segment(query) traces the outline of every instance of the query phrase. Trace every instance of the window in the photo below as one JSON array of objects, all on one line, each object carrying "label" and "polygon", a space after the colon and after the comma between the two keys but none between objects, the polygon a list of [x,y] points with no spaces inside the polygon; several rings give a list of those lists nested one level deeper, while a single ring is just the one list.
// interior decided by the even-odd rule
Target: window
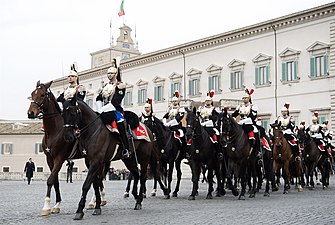
[{"label": "window", "polygon": [[323,76],[328,75],[328,56],[326,55],[322,55],[320,56],[311,57],[310,60],[310,77],[319,77]]},{"label": "window", "polygon": [[319,124],[323,124],[323,121],[324,123],[327,119],[327,116],[324,114],[322,114],[318,116],[318,122]]},{"label": "window", "polygon": [[269,123],[269,119],[265,119],[267,120],[261,120],[261,125],[265,130],[266,133],[268,133],[269,128],[270,130]]},{"label": "window", "polygon": [[163,86],[159,85],[159,86],[154,87],[154,101],[163,101]]},{"label": "window", "polygon": [[1,148],[1,153],[2,155],[13,154],[13,144],[11,143],[2,143]]},{"label": "window", "polygon": [[217,73],[216,75],[213,75],[209,76],[208,85],[208,90],[214,90],[215,93],[216,91],[216,93],[221,91],[220,88],[220,77]]},{"label": "window", "polygon": [[44,171],[43,167],[36,167],[36,172],[43,172]]},{"label": "window", "polygon": [[269,77],[269,67],[268,65],[266,66],[260,66],[255,68],[255,85],[258,86],[270,84]]},{"label": "window", "polygon": [[139,89],[138,92],[138,104],[144,104],[146,102],[147,98],[147,90],[145,89]]},{"label": "window", "polygon": [[73,167],[73,170],[71,170],[75,173],[79,172],[78,171],[78,167]]},{"label": "window", "polygon": [[242,89],[243,87],[243,71],[236,71],[231,73],[231,87],[230,87],[232,90],[237,89]]},{"label": "window", "polygon": [[298,80],[297,71],[297,61],[287,61],[282,63],[282,82],[286,82]]},{"label": "window", "polygon": [[9,167],[3,167],[2,170],[2,172],[10,172],[10,171]]},{"label": "window", "polygon": [[87,96],[86,101],[87,105],[92,108],[93,108],[93,99],[90,97],[89,99]]},{"label": "window", "polygon": [[189,96],[196,96],[200,94],[200,79],[193,79],[189,80]]},{"label": "window", "polygon": [[132,104],[132,91],[126,91],[123,102],[124,106],[131,106]]},{"label": "window", "polygon": [[123,53],[122,55],[122,59],[129,59],[130,58],[130,54],[128,53]]},{"label": "window", "polygon": [[42,154],[43,153],[42,144],[40,143],[35,143],[35,154]]},{"label": "window", "polygon": [[171,92],[169,93],[171,93],[170,97],[172,98],[175,92],[175,90],[178,90],[179,94],[181,91],[181,83],[179,82],[175,82],[171,83]]}]

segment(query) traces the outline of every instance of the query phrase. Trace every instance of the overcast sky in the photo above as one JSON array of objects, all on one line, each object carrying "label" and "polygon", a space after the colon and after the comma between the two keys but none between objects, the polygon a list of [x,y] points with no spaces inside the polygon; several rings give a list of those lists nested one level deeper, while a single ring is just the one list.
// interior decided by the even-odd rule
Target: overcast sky
[{"label": "overcast sky", "polygon": [[72,62],[77,62],[79,71],[89,69],[91,65],[90,53],[110,47],[110,21],[112,21],[112,33],[116,41],[123,21],[133,29],[133,40],[135,26],[140,53],[146,53],[173,46],[272,19],[332,2],[325,0],[233,0],[208,0],[204,1],[196,0],[124,0],[125,17],[119,17],[118,12],[122,0],[15,0],[0,0],[0,119],[27,119],[27,111],[29,104],[27,98],[34,88],[37,81],[46,82],[59,78],[68,73]]}]

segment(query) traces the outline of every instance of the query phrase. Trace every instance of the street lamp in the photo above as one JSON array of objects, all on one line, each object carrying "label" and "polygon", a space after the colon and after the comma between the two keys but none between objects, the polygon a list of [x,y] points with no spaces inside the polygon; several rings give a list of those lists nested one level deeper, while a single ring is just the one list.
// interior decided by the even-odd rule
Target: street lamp
[{"label": "street lamp", "polygon": [[278,111],[277,106],[278,105],[277,102],[278,101],[277,96],[277,76],[278,78],[277,69],[277,32],[274,25],[271,25],[272,30],[273,28],[274,34],[274,44],[275,60],[275,97],[274,95],[275,99],[275,111],[276,119],[278,115],[277,114]]}]

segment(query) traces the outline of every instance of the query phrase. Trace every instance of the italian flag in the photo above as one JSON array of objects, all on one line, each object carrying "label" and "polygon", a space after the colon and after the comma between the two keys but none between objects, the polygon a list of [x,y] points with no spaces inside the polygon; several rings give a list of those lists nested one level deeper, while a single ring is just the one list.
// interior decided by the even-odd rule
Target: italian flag
[{"label": "italian flag", "polygon": [[120,7],[120,9],[118,13],[118,15],[119,17],[125,15],[124,8],[124,0],[122,0]]}]

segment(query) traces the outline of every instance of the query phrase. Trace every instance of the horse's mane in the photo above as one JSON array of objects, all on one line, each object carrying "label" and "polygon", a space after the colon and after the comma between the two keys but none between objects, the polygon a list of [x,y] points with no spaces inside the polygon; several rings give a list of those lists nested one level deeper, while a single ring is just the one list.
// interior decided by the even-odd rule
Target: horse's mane
[{"label": "horse's mane", "polygon": [[62,111],[54,95],[50,90],[49,92],[51,95],[51,99],[54,104],[56,108],[60,115]]}]

